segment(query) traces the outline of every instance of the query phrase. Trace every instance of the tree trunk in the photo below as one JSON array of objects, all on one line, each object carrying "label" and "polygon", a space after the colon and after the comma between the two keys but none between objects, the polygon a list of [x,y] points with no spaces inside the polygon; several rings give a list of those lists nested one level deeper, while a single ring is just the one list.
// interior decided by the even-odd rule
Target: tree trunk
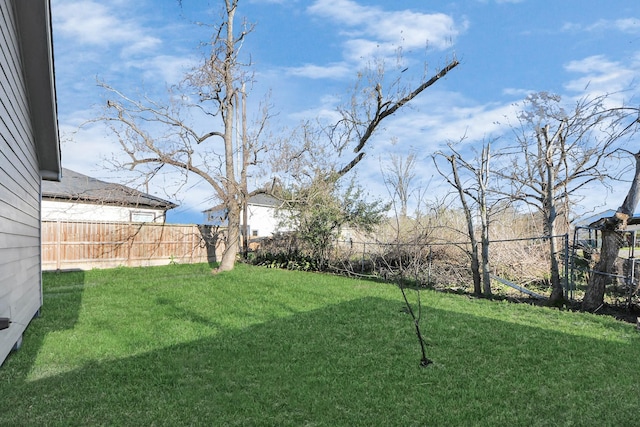
[{"label": "tree trunk", "polygon": [[490,241],[489,228],[490,221],[489,216],[489,212],[487,204],[487,183],[489,178],[490,142],[483,147],[481,161],[481,168],[477,176],[479,185],[479,204],[481,224],[481,240],[482,262],[482,281],[484,294],[488,299],[492,296],[490,275],[489,250]]},{"label": "tree trunk", "polygon": [[474,290],[474,294],[478,296],[482,295],[481,279],[480,270],[480,266],[478,254],[477,242],[472,242],[471,267],[473,279]]},{"label": "tree trunk", "polygon": [[602,243],[600,259],[596,264],[592,273],[587,290],[583,299],[582,306],[583,310],[590,311],[596,311],[604,302],[604,295],[606,287],[611,281],[615,263],[617,259],[619,251],[623,244],[623,237],[621,233],[616,230],[607,229],[609,230],[602,230]]},{"label": "tree trunk", "polygon": [[625,230],[627,219],[632,216],[640,198],[640,152],[634,154],[635,162],[635,173],[631,186],[623,203],[614,216],[605,220],[601,230],[602,236],[602,244],[600,256],[600,260],[596,263],[594,270],[589,281],[588,287],[583,300],[582,308],[587,311],[593,311],[600,307],[604,302],[604,296],[605,288],[611,279],[611,275],[614,270],[614,265],[624,241],[623,236],[620,230]]},{"label": "tree trunk", "polygon": [[478,249],[478,243],[475,234],[473,219],[469,205],[467,203],[464,191],[464,188],[461,183],[457,167],[457,159],[456,155],[446,157],[451,164],[454,181],[454,186],[458,192],[465,216],[467,224],[467,229],[470,240],[471,248],[469,255],[471,258],[471,266],[475,295],[482,295],[480,268]]},{"label": "tree trunk", "polygon": [[[549,137],[549,125],[538,131],[538,140],[540,145],[544,144],[546,176],[544,198],[543,204],[546,218],[545,228],[549,239],[550,275],[552,291],[550,297],[550,305],[561,306],[564,302],[564,291],[560,279],[559,266],[556,255],[557,250],[555,237],[556,229],[555,225],[557,217],[555,184],[557,178],[554,163],[554,154],[557,150],[556,143],[560,143],[561,146],[565,145],[560,135],[564,123],[560,123],[557,131],[553,137]],[[544,138],[541,138],[541,133]]]},{"label": "tree trunk", "polygon": [[550,255],[551,269],[550,267],[551,278],[552,292],[550,298],[550,303],[553,305],[562,305],[565,299],[559,271],[559,264],[556,256],[556,252],[555,237],[550,237]]},{"label": "tree trunk", "polygon": [[557,216],[554,202],[553,193],[549,192],[545,201],[545,211],[546,216],[545,231],[549,239],[550,280],[552,290],[549,303],[552,305],[562,305],[565,299],[564,296],[564,292],[560,276],[559,264],[556,256],[557,250],[555,234],[556,229],[555,224]]},{"label": "tree trunk", "polygon": [[234,71],[232,66],[235,53],[234,42],[233,25],[236,8],[236,3],[229,0],[226,0],[227,19],[226,28],[227,32],[224,77],[225,96],[220,106],[224,124],[225,170],[225,186],[226,192],[224,201],[227,208],[228,218],[227,240],[221,261],[217,271],[228,271],[233,269],[239,249],[239,235],[241,219],[240,188],[235,178],[234,149],[234,115],[236,111],[236,91],[234,85]]},{"label": "tree trunk", "polygon": [[492,296],[491,283],[490,273],[489,256],[489,240],[488,235],[483,235],[481,244],[482,250],[482,278],[483,290],[485,297],[489,298]]},{"label": "tree trunk", "polygon": [[235,264],[236,258],[239,252],[239,246],[240,237],[239,233],[240,227],[240,220],[241,210],[239,205],[235,202],[228,203],[228,226],[225,247],[220,264],[217,269],[217,272],[225,271],[229,271],[233,269]]},{"label": "tree trunk", "polygon": [[242,257],[246,260],[248,256],[249,246],[249,237],[248,208],[249,197],[248,186],[248,180],[247,176],[250,159],[250,151],[247,134],[247,116],[246,107],[247,99],[245,85],[243,82],[241,89],[242,115],[242,150],[241,185],[241,192],[242,202],[241,206],[242,214]]}]

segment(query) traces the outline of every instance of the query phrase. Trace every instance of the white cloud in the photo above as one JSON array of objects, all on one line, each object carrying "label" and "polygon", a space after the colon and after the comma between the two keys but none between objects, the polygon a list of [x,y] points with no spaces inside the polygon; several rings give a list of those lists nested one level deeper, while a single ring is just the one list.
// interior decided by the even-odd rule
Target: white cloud
[{"label": "white cloud", "polygon": [[387,132],[404,141],[411,141],[425,147],[427,152],[435,151],[439,147],[450,141],[458,141],[463,138],[469,142],[479,141],[488,137],[495,137],[504,133],[508,125],[508,119],[514,117],[517,109],[512,103],[456,107],[450,105],[443,108],[431,109],[427,112],[416,112],[406,111],[393,122],[387,125]]},{"label": "white cloud", "polygon": [[[381,182],[381,163],[388,159],[390,153],[405,156],[412,151],[417,153],[416,178],[413,190],[420,189],[427,192],[426,198],[431,202],[443,199],[450,189],[447,185],[442,184],[431,160],[431,154],[441,150],[447,151],[446,144],[450,142],[456,143],[464,139],[458,148],[469,155],[474,147],[481,141],[494,139],[509,132],[508,119],[515,116],[517,109],[512,103],[468,106],[454,106],[470,102],[458,98],[455,103],[447,103],[445,99],[443,108],[433,108],[437,101],[430,106],[425,103],[419,107],[425,111],[406,110],[383,126],[370,142],[366,156],[357,171],[365,180],[367,189],[374,195],[384,198],[390,197]],[[446,93],[436,94],[439,101]]]},{"label": "white cloud", "polygon": [[[432,14],[417,13],[406,10],[402,11],[382,14],[377,21],[369,24],[367,28],[369,34],[392,43],[401,45],[407,49],[420,48],[427,46],[442,50],[446,49],[452,46],[454,40],[462,29],[457,28],[453,18],[445,14],[440,13]],[[467,24],[463,23],[462,27],[465,28]]]},{"label": "white cloud", "polygon": [[373,7],[364,7],[351,0],[316,0],[314,4],[308,7],[308,11],[313,14],[334,19],[338,23],[344,24],[350,26],[356,26],[368,21],[374,19],[376,15],[380,13],[380,9]]},{"label": "white cloud", "polygon": [[611,20],[606,20],[602,19],[591,25],[584,28],[588,31],[614,30],[626,33],[632,33],[630,34],[640,33],[640,20],[636,18],[623,18],[625,19]]},{"label": "white cloud", "polygon": [[458,25],[451,16],[441,13],[420,13],[409,10],[391,11],[372,6],[363,6],[351,0],[316,0],[307,10],[313,15],[330,19],[336,24],[342,26],[341,33],[349,38],[344,42],[345,49],[344,54],[346,60],[357,62],[374,54],[383,55],[389,55],[399,48],[406,50],[432,48],[439,50],[450,48],[459,34],[466,29],[468,25],[466,21]]},{"label": "white cloud", "polygon": [[619,92],[628,89],[633,82],[638,77],[637,70],[637,60],[635,66],[632,64],[625,64],[607,59],[604,55],[595,55],[579,60],[571,61],[564,66],[565,70],[574,73],[581,74],[582,76],[566,83],[565,88],[570,91],[582,93],[587,91],[594,95],[598,95]]},{"label": "white cloud", "polygon": [[348,40],[344,43],[344,57],[353,62],[359,63],[368,59],[381,56],[386,57],[392,55],[397,46],[395,47],[386,44],[382,44],[373,40],[369,40],[360,38]]},{"label": "white cloud", "polygon": [[344,30],[348,34],[358,34],[362,36],[370,37],[380,44],[390,43],[407,49],[423,47],[427,45],[442,50],[450,47],[458,34],[466,28],[467,23],[463,23],[458,27],[451,16],[441,13],[420,13],[409,10],[393,11],[387,11],[378,7],[362,6],[351,0],[317,0],[314,4],[308,8],[309,12],[316,15],[332,19],[338,24],[346,26]]},{"label": "white cloud", "polygon": [[504,88],[502,91],[503,95],[523,99],[529,94],[535,91],[526,89],[518,88]]},{"label": "white cloud", "polygon": [[149,34],[147,30],[133,20],[120,18],[116,11],[106,6],[102,3],[88,0],[80,1],[55,1],[53,7],[53,26],[56,34],[72,39],[75,44],[97,46],[103,48],[114,45],[123,46],[123,53],[128,54],[147,51],[160,45],[162,40]]},{"label": "white cloud", "polygon": [[184,77],[186,72],[194,68],[198,63],[196,58],[178,56],[164,55],[158,55],[145,58],[128,61],[125,64],[127,68],[140,70],[142,80],[149,81],[155,79],[170,85],[180,82]]},{"label": "white cloud", "polygon": [[309,64],[299,67],[295,67],[287,69],[287,73],[291,75],[316,79],[326,78],[333,79],[341,79],[351,74],[352,72],[351,67],[344,63],[337,63],[333,64],[330,64],[326,66],[321,66]]},{"label": "white cloud", "polygon": [[578,32],[582,31],[591,32],[596,32],[617,31],[630,34],[640,34],[640,18],[630,17],[628,18],[623,18],[615,20],[609,20],[601,19],[589,25],[584,25],[579,23],[569,22],[565,23],[562,28],[565,31]]},{"label": "white cloud", "polygon": [[627,18],[623,19],[615,20],[614,27],[623,32],[635,34],[640,33],[640,19],[636,18]]},{"label": "white cloud", "polygon": [[319,106],[313,108],[295,112],[289,114],[289,118],[295,122],[298,122],[307,120],[311,117],[322,122],[335,123],[339,121],[342,118],[336,108],[340,101],[339,97],[331,95],[325,95],[321,97]]},{"label": "white cloud", "polygon": [[[78,128],[78,125],[85,119],[72,119],[60,124],[60,131],[62,143],[62,165],[65,167],[87,175],[96,176],[98,171],[103,171],[106,167],[106,160],[123,154],[119,150],[119,145],[115,144],[113,139],[108,136],[104,125],[98,123]],[[76,112],[76,118],[89,116],[91,112]]]}]

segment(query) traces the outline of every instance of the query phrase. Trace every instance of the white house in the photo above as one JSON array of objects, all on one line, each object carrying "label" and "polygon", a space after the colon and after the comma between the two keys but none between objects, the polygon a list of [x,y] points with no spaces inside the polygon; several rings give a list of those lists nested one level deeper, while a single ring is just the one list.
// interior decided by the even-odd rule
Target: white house
[{"label": "white house", "polygon": [[63,168],[61,180],[57,182],[51,182],[43,181],[42,186],[42,221],[72,221],[79,222],[83,221],[100,222],[136,222],[161,223],[165,222],[167,210],[177,206],[173,203],[119,184],[110,183],[93,178],[68,169]]},{"label": "white house", "polygon": [[41,206],[41,180],[58,180],[60,173],[60,149],[58,133],[50,19],[50,5],[48,0],[0,0],[0,150],[0,364],[2,364],[12,349],[20,346],[25,329],[42,305],[40,220]]},{"label": "white house", "polygon": [[[247,205],[247,215],[248,235],[252,238],[272,236],[276,231],[280,231],[279,222],[277,215],[277,211],[283,203],[271,196],[264,194],[258,194],[249,198]],[[225,227],[227,223],[227,213],[226,208],[221,204],[204,211],[206,224],[208,224]],[[244,225],[243,215],[241,217],[241,226]]]}]

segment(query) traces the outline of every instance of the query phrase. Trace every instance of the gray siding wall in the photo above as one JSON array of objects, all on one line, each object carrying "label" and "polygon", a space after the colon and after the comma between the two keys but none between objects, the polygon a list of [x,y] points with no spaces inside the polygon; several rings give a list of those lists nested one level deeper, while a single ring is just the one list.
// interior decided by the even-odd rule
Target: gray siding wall
[{"label": "gray siding wall", "polygon": [[19,40],[17,36],[16,20],[10,0],[0,0],[0,317],[9,317],[13,324],[7,329],[0,331],[0,365],[4,360],[30,321],[40,308],[42,300],[41,283],[40,222],[40,177],[28,101],[23,74]]}]

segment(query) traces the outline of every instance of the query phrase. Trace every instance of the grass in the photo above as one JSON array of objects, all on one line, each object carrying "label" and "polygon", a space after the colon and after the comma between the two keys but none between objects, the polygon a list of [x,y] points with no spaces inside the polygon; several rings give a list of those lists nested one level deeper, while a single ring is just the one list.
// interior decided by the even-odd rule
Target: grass
[{"label": "grass", "polygon": [[420,353],[409,316],[404,311],[400,293],[394,286],[317,274],[276,270],[240,265],[232,272],[211,276],[207,265],[174,265],[163,267],[44,274],[44,305],[42,314],[28,328],[22,349],[9,357],[0,370],[0,425],[65,425],[373,426],[478,425],[540,426],[549,425],[610,426],[636,425],[640,394],[640,336],[634,327],[605,317],[422,291],[429,358],[436,362],[426,368],[419,367]]}]

